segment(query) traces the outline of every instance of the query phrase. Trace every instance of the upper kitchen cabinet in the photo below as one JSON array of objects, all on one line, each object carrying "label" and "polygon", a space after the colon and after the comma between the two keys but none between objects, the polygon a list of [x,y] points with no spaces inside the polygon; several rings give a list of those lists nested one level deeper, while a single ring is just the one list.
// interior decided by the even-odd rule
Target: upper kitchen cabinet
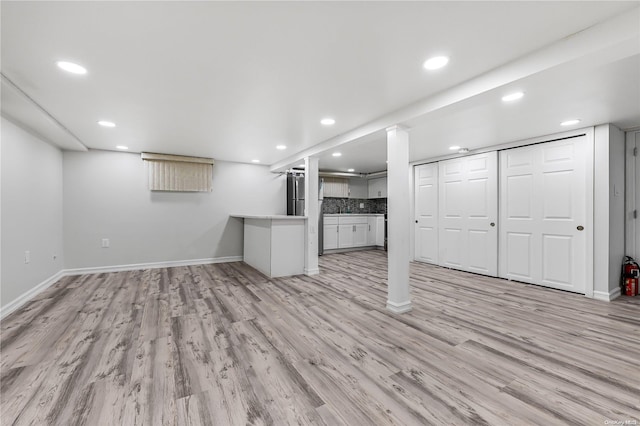
[{"label": "upper kitchen cabinet", "polygon": [[354,177],[349,179],[349,198],[358,199],[364,199],[368,198],[368,183],[366,179],[358,177]]},{"label": "upper kitchen cabinet", "polygon": [[368,182],[368,199],[383,198],[387,198],[387,178],[385,177],[380,178],[370,179]]}]

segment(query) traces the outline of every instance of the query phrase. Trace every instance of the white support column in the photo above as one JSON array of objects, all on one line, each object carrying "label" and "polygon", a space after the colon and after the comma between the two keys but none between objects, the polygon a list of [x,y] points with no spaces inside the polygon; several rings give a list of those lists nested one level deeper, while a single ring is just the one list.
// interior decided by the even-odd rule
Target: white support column
[{"label": "white support column", "polygon": [[387,175],[388,197],[387,203],[388,209],[388,294],[387,309],[395,313],[403,313],[411,310],[411,303],[409,291],[410,234],[410,207],[409,184],[410,180],[409,171],[409,137],[407,129],[400,126],[393,126],[387,129],[387,158],[388,162]]},{"label": "white support column", "polygon": [[304,273],[309,276],[319,274],[318,257],[318,240],[319,206],[319,179],[318,174],[319,170],[317,157],[305,157],[305,216],[307,216],[306,227],[305,262]]}]

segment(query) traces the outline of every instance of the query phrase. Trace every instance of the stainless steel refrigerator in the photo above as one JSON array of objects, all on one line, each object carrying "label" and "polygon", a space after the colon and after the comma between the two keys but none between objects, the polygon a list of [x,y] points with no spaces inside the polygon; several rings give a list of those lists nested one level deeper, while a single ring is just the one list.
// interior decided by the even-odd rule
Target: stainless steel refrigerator
[{"label": "stainless steel refrigerator", "polygon": [[304,175],[300,174],[289,173],[287,176],[287,215],[304,216],[305,196],[305,180]]}]

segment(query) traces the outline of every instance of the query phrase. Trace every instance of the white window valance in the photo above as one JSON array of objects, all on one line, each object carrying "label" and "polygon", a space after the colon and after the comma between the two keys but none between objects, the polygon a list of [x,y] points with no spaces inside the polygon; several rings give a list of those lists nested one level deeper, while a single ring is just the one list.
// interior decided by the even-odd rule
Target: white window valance
[{"label": "white window valance", "polygon": [[212,191],[213,166],[214,160],[210,158],[194,157],[152,153],[142,153],[141,156],[147,169],[148,181],[148,189],[152,191],[208,192]]}]

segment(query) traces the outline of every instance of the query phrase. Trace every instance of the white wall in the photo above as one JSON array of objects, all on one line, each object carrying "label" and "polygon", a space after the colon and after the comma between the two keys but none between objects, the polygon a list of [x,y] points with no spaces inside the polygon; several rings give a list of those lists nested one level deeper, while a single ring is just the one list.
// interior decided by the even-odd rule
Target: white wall
[{"label": "white wall", "polygon": [[[2,117],[0,134],[1,164],[1,261],[2,265],[0,295],[3,310],[11,303],[63,269],[63,190],[62,151],[29,133]],[[29,264],[25,264],[25,251],[30,251],[31,260]]]},{"label": "white wall", "polygon": [[630,256],[636,259],[640,259],[640,223],[636,217],[640,201],[640,156],[634,154],[635,150],[640,148],[640,131],[631,131],[626,133],[626,143],[625,192],[626,196],[625,209],[625,254]]},{"label": "white wall", "polygon": [[624,132],[610,124],[609,129],[610,151],[610,192],[609,197],[610,219],[610,225],[609,246],[610,248],[609,291],[614,290],[620,286],[621,276],[621,266],[625,253],[625,150],[625,141]]},{"label": "white wall", "polygon": [[[65,265],[68,269],[241,256],[243,251],[243,224],[241,219],[230,218],[228,214],[286,214],[285,198],[286,190],[284,176],[273,174],[264,166],[216,161],[213,171],[213,189],[211,193],[189,193],[151,192],[147,190],[145,168],[139,154],[103,151],[64,152],[64,207]],[[101,248],[102,238],[110,238],[110,248]]]},{"label": "white wall", "polygon": [[620,284],[621,265],[624,255],[624,205],[625,183],[624,173],[625,163],[625,150],[624,133],[614,126],[609,124],[595,126],[594,205],[594,297],[603,298],[615,297]]}]

